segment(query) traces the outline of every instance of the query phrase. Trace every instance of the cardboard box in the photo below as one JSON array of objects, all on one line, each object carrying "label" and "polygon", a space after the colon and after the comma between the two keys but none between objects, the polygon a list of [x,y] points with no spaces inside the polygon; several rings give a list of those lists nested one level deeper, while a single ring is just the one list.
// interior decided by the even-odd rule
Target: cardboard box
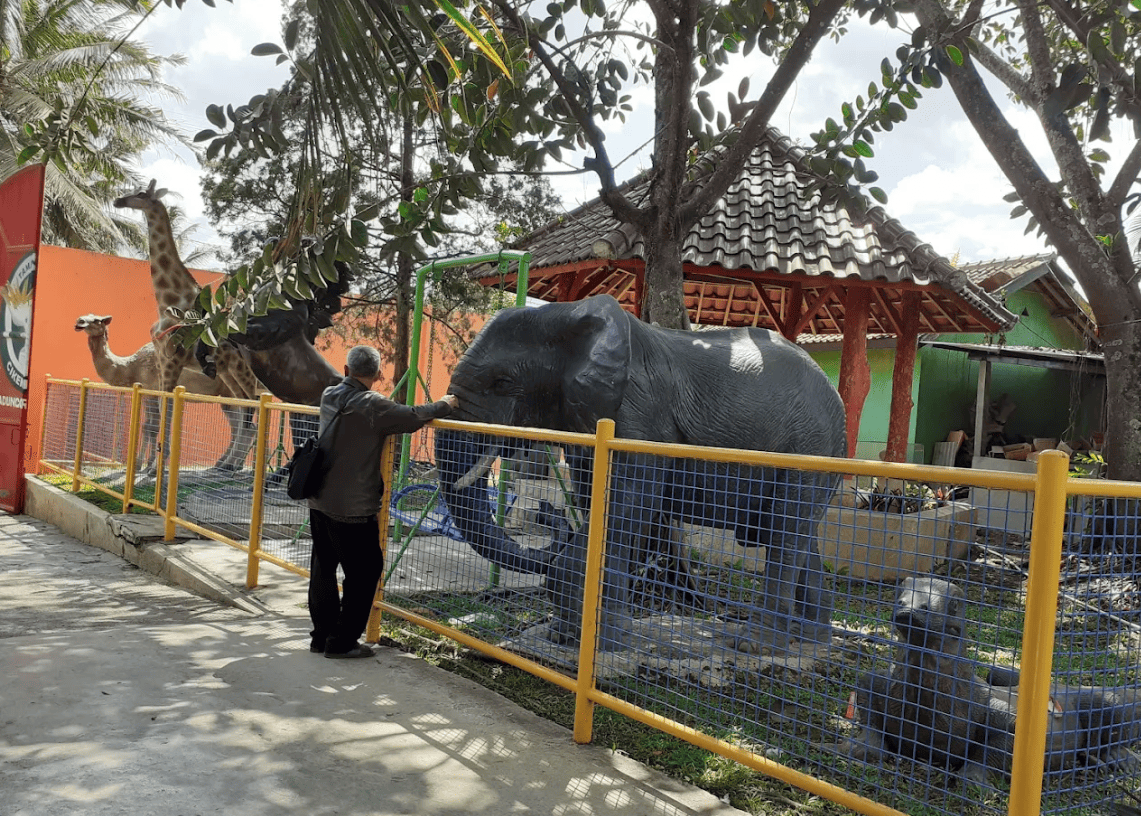
[{"label": "cardboard box", "polygon": [[1053,438],[1034,438],[1032,445],[1032,451],[1038,451],[1054,449],[1057,447],[1057,440]]},{"label": "cardboard box", "polygon": [[1004,457],[1008,459],[1024,461],[1032,450],[1032,446],[1028,443],[1018,443],[1018,444],[1003,446]]}]

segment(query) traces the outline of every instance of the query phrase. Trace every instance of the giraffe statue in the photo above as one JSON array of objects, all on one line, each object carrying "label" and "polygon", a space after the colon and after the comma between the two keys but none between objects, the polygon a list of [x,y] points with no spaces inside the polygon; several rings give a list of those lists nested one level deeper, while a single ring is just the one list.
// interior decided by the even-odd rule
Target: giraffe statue
[{"label": "giraffe statue", "polygon": [[[147,189],[115,200],[114,207],[142,210],[146,218],[152,284],[158,309],[158,320],[151,329],[162,391],[173,391],[184,368],[196,365],[193,348],[184,348],[173,339],[173,331],[181,325],[181,313],[194,307],[202,287],[194,279],[180,259],[174,238],[167,209],[161,201],[166,189],[156,190],[153,178]],[[257,385],[255,376],[238,348],[232,344],[223,343],[213,353],[218,375],[231,394],[243,399],[255,399]]]}]

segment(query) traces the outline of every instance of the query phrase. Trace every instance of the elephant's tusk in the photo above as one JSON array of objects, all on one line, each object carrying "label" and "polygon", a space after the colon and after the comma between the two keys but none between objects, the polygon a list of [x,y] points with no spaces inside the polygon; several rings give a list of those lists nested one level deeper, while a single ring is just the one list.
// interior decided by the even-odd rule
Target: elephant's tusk
[{"label": "elephant's tusk", "polygon": [[457,490],[461,490],[471,486],[479,479],[485,477],[490,470],[493,463],[498,457],[498,451],[493,451],[485,455],[465,474],[455,482],[454,487]]}]

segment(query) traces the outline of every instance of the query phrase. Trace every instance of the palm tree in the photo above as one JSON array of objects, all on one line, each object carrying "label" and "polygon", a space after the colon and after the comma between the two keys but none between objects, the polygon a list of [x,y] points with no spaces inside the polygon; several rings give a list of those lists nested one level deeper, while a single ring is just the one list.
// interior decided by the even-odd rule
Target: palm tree
[{"label": "palm tree", "polygon": [[108,203],[126,187],[143,180],[134,177],[129,165],[145,148],[171,140],[186,141],[160,110],[141,101],[143,97],[178,97],[178,92],[161,80],[162,67],[182,63],[182,57],[160,57],[130,38],[130,27],[139,21],[139,7],[134,0],[0,0],[0,178],[6,177],[29,160],[47,161],[43,234],[46,242],[99,251],[114,251],[131,242],[140,227],[111,209]]}]

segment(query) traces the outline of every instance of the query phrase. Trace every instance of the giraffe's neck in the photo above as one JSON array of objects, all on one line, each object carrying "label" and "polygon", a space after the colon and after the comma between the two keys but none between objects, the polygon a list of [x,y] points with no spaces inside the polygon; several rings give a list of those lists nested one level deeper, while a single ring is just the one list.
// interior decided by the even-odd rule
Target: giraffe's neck
[{"label": "giraffe's neck", "polygon": [[186,309],[193,305],[201,288],[191,275],[180,259],[174,239],[167,210],[161,202],[157,202],[146,211],[152,283],[161,322],[169,316],[168,307]]}]

